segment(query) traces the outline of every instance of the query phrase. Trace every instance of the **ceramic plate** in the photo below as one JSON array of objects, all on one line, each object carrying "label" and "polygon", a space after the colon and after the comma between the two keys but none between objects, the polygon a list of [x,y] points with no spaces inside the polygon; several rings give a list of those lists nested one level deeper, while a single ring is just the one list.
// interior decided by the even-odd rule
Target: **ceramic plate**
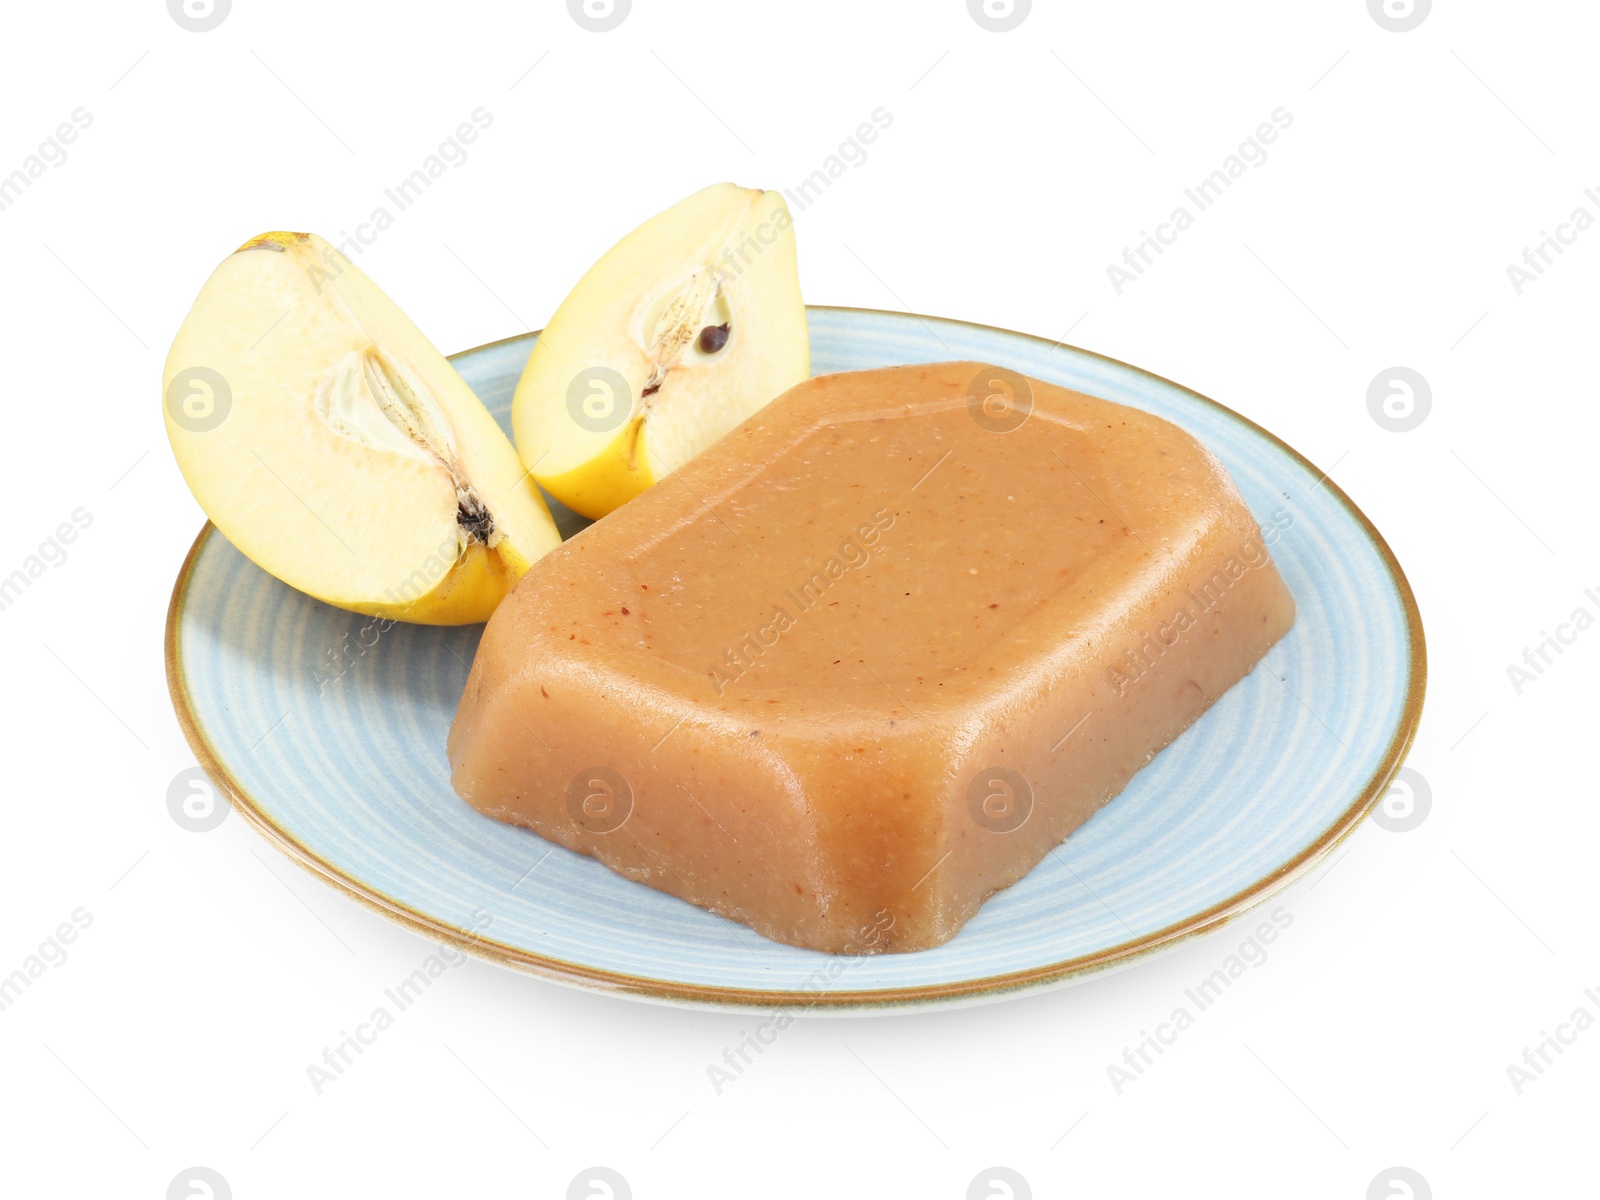
[{"label": "ceramic plate", "polygon": [[[978,359],[1161,415],[1195,434],[1225,463],[1261,525],[1290,523],[1271,551],[1298,604],[1297,623],[1260,666],[1133,779],[1127,789],[1014,886],[991,899],[952,942],[930,951],[874,957],[833,957],[769,942],[746,928],[623,878],[530,832],[483,817],[456,798],[449,783],[444,741],[482,630],[398,625],[376,636],[368,619],[326,606],[268,577],[208,524],[196,541],[174,587],[166,634],[170,692],[189,741],[211,778],[267,840],[327,882],[429,936],[560,982],[667,1002],[849,1010],[1002,998],[1121,966],[1230,921],[1306,872],[1358,824],[1398,767],[1420,716],[1426,666],[1420,615],[1399,565],[1375,528],[1322,472],[1270,434],[1226,408],[1157,376],[1076,348],[994,328],[877,310],[811,308],[812,365],[817,373],[951,359]],[[534,334],[460,353],[454,363],[508,432],[511,397]]]}]

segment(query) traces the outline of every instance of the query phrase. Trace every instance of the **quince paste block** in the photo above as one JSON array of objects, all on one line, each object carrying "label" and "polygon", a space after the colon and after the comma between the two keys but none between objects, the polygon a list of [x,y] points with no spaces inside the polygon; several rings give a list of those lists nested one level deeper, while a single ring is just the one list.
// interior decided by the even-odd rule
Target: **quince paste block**
[{"label": "quince paste block", "polygon": [[950,939],[991,895],[1022,877],[1258,662],[1292,624],[1295,606],[1266,549],[1278,530],[1258,527],[1221,464],[1189,434],[1156,416],[980,364],[944,363],[821,376],[792,388],[681,469],[535,563],[489,620],[449,738],[454,787],[470,805],[783,942],[835,953],[919,950]]}]

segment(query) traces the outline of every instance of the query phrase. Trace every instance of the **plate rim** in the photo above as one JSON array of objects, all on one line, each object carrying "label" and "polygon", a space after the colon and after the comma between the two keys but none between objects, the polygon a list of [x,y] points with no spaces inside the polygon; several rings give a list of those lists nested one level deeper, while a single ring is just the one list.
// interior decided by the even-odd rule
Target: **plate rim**
[{"label": "plate rim", "polygon": [[[397,900],[328,862],[279,825],[234,776],[206,736],[185,685],[178,633],[195,564],[217,527],[208,519],[188,551],[173,586],[165,620],[164,657],[169,694],[180,728],[206,775],[227,794],[233,808],[273,847],[318,879],[371,910],[418,933],[509,968],[570,986],[657,1002],[742,1009],[876,1010],[992,1000],[1063,985],[1127,966],[1218,929],[1265,902],[1306,873],[1355,831],[1401,766],[1416,736],[1426,693],[1427,655],[1421,612],[1403,568],[1377,527],[1342,489],[1304,455],[1275,434],[1220,402],[1156,373],[1099,352],[994,325],[916,313],[851,306],[807,305],[808,312],[857,313],[959,325],[995,332],[1087,356],[1159,382],[1232,418],[1320,477],[1319,482],[1350,514],[1376,547],[1403,607],[1407,624],[1409,685],[1393,734],[1377,766],[1354,800],[1296,856],[1218,903],[1160,929],[1104,949],[1049,964],[973,979],[885,988],[810,992],[674,982],[579,964],[502,943],[459,928]],[[540,334],[539,329],[481,344],[448,356],[450,361]]]}]

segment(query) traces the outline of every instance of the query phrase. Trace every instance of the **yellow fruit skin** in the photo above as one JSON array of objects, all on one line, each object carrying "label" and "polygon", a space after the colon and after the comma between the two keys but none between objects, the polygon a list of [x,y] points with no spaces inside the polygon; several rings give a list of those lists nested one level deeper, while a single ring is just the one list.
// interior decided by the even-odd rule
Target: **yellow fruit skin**
[{"label": "yellow fruit skin", "polygon": [[640,418],[628,422],[604,451],[577,467],[557,475],[534,474],[538,481],[550,494],[573,511],[592,519],[599,519],[656,483],[644,446],[644,420]]},{"label": "yellow fruit skin", "polygon": [[504,542],[493,551],[478,543],[472,544],[433,589],[413,601],[403,604],[341,600],[319,597],[336,606],[367,615],[418,624],[448,626],[485,622],[530,565]]}]

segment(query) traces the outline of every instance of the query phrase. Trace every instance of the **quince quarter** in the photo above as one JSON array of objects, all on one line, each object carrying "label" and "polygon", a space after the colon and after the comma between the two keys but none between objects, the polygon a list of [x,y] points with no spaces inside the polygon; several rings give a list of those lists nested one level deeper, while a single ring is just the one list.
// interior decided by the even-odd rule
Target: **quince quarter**
[{"label": "quince quarter", "polygon": [[175,457],[192,492],[211,520],[238,549],[275,577],[323,601],[355,611],[421,623],[455,624],[485,621],[524,570],[561,540],[544,501],[504,433],[452,366],[390,299],[350,261],[318,236],[301,233],[269,233],[253,239],[216,267],[172,343],[163,378],[165,421]]}]

